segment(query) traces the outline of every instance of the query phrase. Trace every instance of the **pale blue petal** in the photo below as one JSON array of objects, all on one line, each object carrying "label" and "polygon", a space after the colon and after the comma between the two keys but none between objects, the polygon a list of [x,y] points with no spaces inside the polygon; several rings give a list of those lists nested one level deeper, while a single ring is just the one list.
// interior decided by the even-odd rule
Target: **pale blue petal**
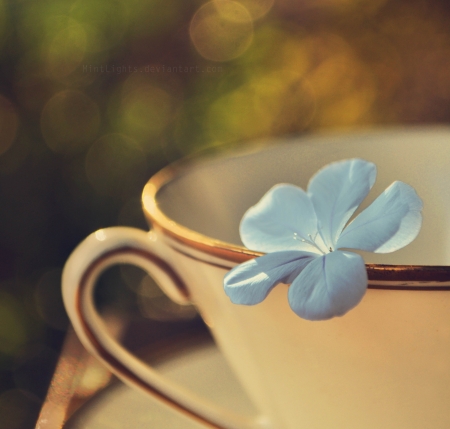
[{"label": "pale blue petal", "polygon": [[393,252],[405,246],[415,239],[421,229],[422,217],[421,212],[423,204],[420,198],[412,187],[402,182],[397,181],[390,186],[367,208],[354,219],[346,228],[341,235],[336,246],[340,248],[352,248],[381,253]]},{"label": "pale blue petal", "polygon": [[[320,251],[309,242],[317,238],[317,218],[312,204],[307,194],[297,186],[285,184],[279,184],[270,189],[255,206],[251,207],[244,215],[240,225],[240,236],[245,246],[250,249],[263,252],[271,252],[285,250],[301,250],[320,253]],[[323,245],[320,239],[319,245]]]},{"label": "pale blue petal", "polygon": [[343,315],[358,304],[364,295],[367,287],[367,274],[364,262],[361,256],[350,252],[335,251],[311,261],[290,286],[288,293],[289,304],[294,312],[301,317],[308,320],[324,320]]},{"label": "pale blue petal", "polygon": [[268,254],[248,261],[235,267],[224,276],[224,288],[226,293],[234,304],[253,305],[264,300],[273,287],[280,283],[288,283],[300,273],[307,264],[318,255],[312,253],[299,251],[282,251]]},{"label": "pale blue petal", "polygon": [[358,159],[351,159],[330,164],[321,169],[312,177],[308,186],[308,193],[313,203],[318,220],[318,225],[327,248],[336,249],[336,242],[345,225],[357,208],[367,195],[375,182],[376,176],[376,167],[373,163]]}]

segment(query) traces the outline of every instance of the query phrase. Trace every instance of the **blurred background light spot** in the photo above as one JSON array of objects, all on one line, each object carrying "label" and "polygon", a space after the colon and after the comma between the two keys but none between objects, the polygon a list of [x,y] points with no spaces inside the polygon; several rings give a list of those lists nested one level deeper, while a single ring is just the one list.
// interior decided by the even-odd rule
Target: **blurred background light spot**
[{"label": "blurred background light spot", "polygon": [[54,37],[56,34],[67,26],[69,18],[67,15],[71,3],[57,0],[48,0],[39,2],[29,2],[26,7],[18,9],[18,21],[17,30],[23,44],[29,49],[39,50],[42,46],[46,46]]},{"label": "blurred background light spot", "polygon": [[17,300],[11,295],[6,292],[0,290],[0,357],[14,356],[22,346],[26,343],[28,339],[26,323],[26,316],[25,311]]},{"label": "blurred background light spot", "polygon": [[218,99],[212,106],[207,119],[207,123],[212,139],[219,142],[230,142],[278,134],[297,132],[303,131],[309,124],[314,116],[316,108],[316,104],[314,92],[310,84],[299,75],[289,71],[282,70],[280,71],[257,75],[239,88]]},{"label": "blurred background light spot", "polygon": [[[247,9],[251,16],[255,20],[260,18],[269,12],[273,5],[275,0],[239,0],[239,3],[243,5]],[[217,1],[224,1],[222,0],[214,0]]]},{"label": "blurred background light spot", "polygon": [[[25,14],[22,33],[26,50],[21,55],[18,65],[21,86],[26,86],[28,82],[39,84],[46,90],[51,82],[55,88],[62,89],[61,83],[66,87],[78,87],[85,86],[92,82],[99,75],[94,73],[86,73],[86,67],[98,61],[106,60],[98,54],[91,54],[91,41],[87,33],[87,26],[68,16],[69,10],[60,7],[56,9],[58,12],[50,10],[48,15],[43,13],[49,5],[42,2],[38,8],[31,6],[30,8],[34,13],[30,18]],[[39,89],[35,85],[34,93]],[[33,99],[31,93],[28,98]]]},{"label": "blurred background light spot", "polygon": [[118,116],[117,127],[119,131],[131,136],[144,144],[151,144],[151,138],[159,136],[163,131],[172,119],[175,103],[171,95],[161,88],[147,84],[135,87],[128,91],[124,91],[120,105]]},{"label": "blurred background light spot", "polygon": [[294,37],[283,41],[279,47],[279,57],[280,65],[283,69],[292,71],[303,77],[311,64],[310,53],[303,39]]},{"label": "blurred background light spot", "polygon": [[90,357],[89,362],[90,363],[86,368],[82,375],[81,375],[79,384],[77,387],[77,395],[81,396],[88,397],[103,387],[107,385],[111,378],[111,374],[107,368],[101,363],[93,357]]},{"label": "blurred background light spot", "polygon": [[92,52],[97,52],[109,49],[115,46],[121,41],[128,26],[129,13],[126,3],[120,0],[77,0],[72,6],[70,10],[70,16],[82,24],[86,32],[88,41],[87,45],[87,49]]},{"label": "blurred background light spot", "polygon": [[345,127],[357,124],[368,124],[374,122],[370,110],[377,98],[377,82],[374,74],[365,63],[361,61],[345,40],[333,34],[322,34],[311,38],[305,42],[308,49],[311,62],[305,76],[310,83],[316,97],[317,110],[311,128]]},{"label": "blurred background light spot", "polygon": [[57,33],[51,42],[48,47],[48,53],[47,62],[50,75],[57,78],[64,77],[73,72],[81,63],[86,53],[87,39],[86,31],[84,29],[82,25],[78,24],[75,20],[71,19],[68,24],[68,26]]},{"label": "blurred background light spot", "polygon": [[252,18],[248,10],[241,4],[237,2],[229,0],[214,0],[203,5],[195,14],[190,23],[190,36],[193,43],[199,54],[207,59],[215,61],[227,61],[238,57],[244,53],[251,44],[253,36],[253,29]]},{"label": "blurred background light spot", "polygon": [[46,143],[54,152],[61,153],[75,153],[82,150],[96,138],[100,124],[100,114],[96,103],[83,93],[77,90],[66,90],[58,93],[49,100],[42,111],[41,118],[41,131]]},{"label": "blurred background light spot", "polygon": [[337,53],[323,61],[313,70],[309,73],[308,77],[315,89],[316,93],[319,97],[327,97],[335,93],[345,93],[351,90],[355,82],[355,78],[361,72],[361,66],[351,58],[344,54]]},{"label": "blurred background light spot", "polygon": [[147,161],[145,152],[139,144],[131,138],[122,134],[112,133],[103,136],[94,143],[89,150],[86,156],[85,163],[85,169],[88,180],[97,192],[103,195],[114,196],[120,199],[129,198],[139,192],[147,179]]},{"label": "blurred background light spot", "polygon": [[17,113],[14,107],[10,101],[1,95],[0,96],[0,155],[7,151],[10,147],[14,140],[16,136],[19,122]]},{"label": "blurred background light spot", "polygon": [[61,293],[61,275],[62,271],[59,267],[48,271],[43,274],[36,285],[34,296],[35,302],[35,306],[39,315],[45,322],[48,325],[54,329],[61,330],[65,330],[68,325],[68,319],[63,305]]},{"label": "blurred background light spot", "polygon": [[366,115],[374,100],[375,94],[370,88],[352,92],[346,95],[333,103],[333,102],[327,104],[322,110],[317,122],[323,127],[345,127],[361,123],[367,124],[372,122],[371,117]]},{"label": "blurred background light spot", "polygon": [[[347,126],[359,123],[370,109],[376,98],[376,87],[374,76],[362,63],[350,56],[339,53],[325,60],[309,73],[308,78],[312,85],[318,100],[318,111],[315,120],[315,126],[326,127]],[[365,117],[364,123],[371,123],[370,119]]]}]

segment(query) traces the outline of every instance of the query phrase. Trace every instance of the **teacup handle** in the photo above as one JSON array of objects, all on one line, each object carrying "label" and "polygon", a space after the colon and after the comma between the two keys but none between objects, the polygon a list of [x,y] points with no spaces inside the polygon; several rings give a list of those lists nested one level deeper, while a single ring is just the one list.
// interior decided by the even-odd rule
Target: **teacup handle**
[{"label": "teacup handle", "polygon": [[166,247],[153,232],[146,232],[138,229],[125,227],[114,227],[100,230],[87,237],[73,252],[65,265],[62,278],[63,297],[66,309],[76,332],[84,346],[107,366],[122,380],[131,386],[139,388],[166,405],[210,428],[219,429],[253,429],[265,427],[262,420],[246,418],[207,402],[186,389],[171,382],[123,348],[108,332],[94,305],[93,293],[98,277],[104,270],[113,265],[123,263],[133,264],[145,270],[158,284],[170,298],[180,303],[189,303],[189,292],[183,280],[170,264],[165,253]]}]

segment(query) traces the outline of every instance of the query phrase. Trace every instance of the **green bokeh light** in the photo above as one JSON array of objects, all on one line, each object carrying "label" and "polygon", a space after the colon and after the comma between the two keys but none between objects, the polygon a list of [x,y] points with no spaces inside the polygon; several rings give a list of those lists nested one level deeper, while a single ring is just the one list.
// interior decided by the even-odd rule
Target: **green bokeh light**
[{"label": "green bokeh light", "polygon": [[12,357],[19,351],[21,347],[25,345],[28,339],[28,335],[26,323],[26,318],[24,314],[24,309],[16,299],[11,295],[0,290],[0,357]]}]

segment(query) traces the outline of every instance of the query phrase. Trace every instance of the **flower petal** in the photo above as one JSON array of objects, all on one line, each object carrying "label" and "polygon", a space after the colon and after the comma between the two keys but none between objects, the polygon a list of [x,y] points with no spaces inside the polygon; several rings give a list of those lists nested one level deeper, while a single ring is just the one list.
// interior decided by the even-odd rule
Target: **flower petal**
[{"label": "flower petal", "polygon": [[422,221],[421,211],[423,206],[422,201],[413,188],[405,183],[396,181],[385,190],[373,203],[356,217],[345,229],[336,243],[339,248],[351,248],[381,253],[393,252],[405,246],[415,239],[420,230]]},{"label": "flower petal", "polygon": [[271,252],[283,250],[303,250],[312,252],[321,253],[316,247],[308,242],[317,237],[317,218],[312,204],[307,194],[297,186],[285,184],[279,184],[270,189],[255,206],[251,207],[244,215],[240,227],[240,236],[245,246],[250,249],[265,252]]},{"label": "flower petal", "polygon": [[312,253],[299,251],[282,251],[268,254],[248,261],[235,267],[224,276],[224,288],[226,293],[230,298],[233,303],[238,304],[251,305],[256,304],[264,300],[273,287],[279,283],[284,283],[291,282],[304,268],[313,259],[318,256]]},{"label": "flower petal", "polygon": [[360,204],[367,195],[374,183],[376,178],[376,167],[373,163],[358,159],[351,159],[329,164],[317,172],[311,179],[308,186],[308,193],[313,203],[317,215],[319,228],[327,247],[336,249],[336,242],[345,225]]},{"label": "flower petal", "polygon": [[302,318],[309,320],[323,320],[343,315],[358,304],[364,295],[367,287],[367,274],[364,262],[361,256],[350,252],[334,251],[312,261],[301,273],[291,285],[288,292],[289,303],[293,311]]}]

